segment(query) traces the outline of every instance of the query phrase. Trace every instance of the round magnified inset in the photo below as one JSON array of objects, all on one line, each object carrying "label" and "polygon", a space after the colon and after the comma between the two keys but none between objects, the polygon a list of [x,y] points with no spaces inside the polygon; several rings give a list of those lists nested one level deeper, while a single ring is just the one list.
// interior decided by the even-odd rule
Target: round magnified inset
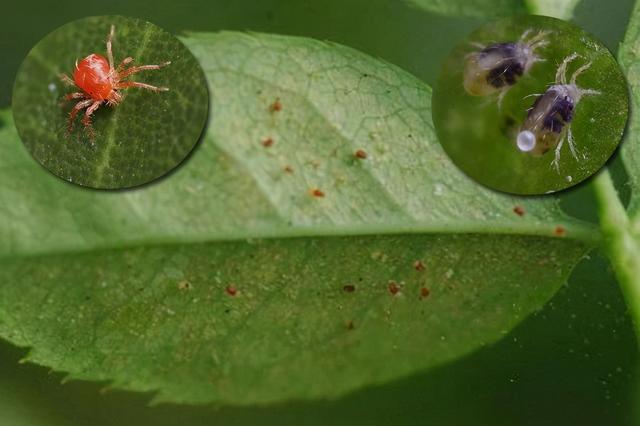
[{"label": "round magnified inset", "polygon": [[603,166],[615,150],[622,137],[627,120],[629,99],[625,78],[611,53],[598,41],[581,29],[567,22],[543,16],[522,16],[503,19],[479,28],[453,50],[444,63],[433,96],[433,119],[440,142],[451,159],[461,170],[481,184],[500,191],[522,195],[545,194],[568,188],[588,178]]},{"label": "round magnified inset", "polygon": [[208,91],[204,73],[193,55],[177,38],[152,23],[123,16],[97,16],[71,22],[50,33],[32,49],[19,69],[13,92],[12,107],[16,126],[23,143],[35,159],[48,170],[64,180],[84,186],[101,189],[116,189],[133,187],[150,182],[166,174],[185,160],[197,143],[206,123],[208,112]]}]

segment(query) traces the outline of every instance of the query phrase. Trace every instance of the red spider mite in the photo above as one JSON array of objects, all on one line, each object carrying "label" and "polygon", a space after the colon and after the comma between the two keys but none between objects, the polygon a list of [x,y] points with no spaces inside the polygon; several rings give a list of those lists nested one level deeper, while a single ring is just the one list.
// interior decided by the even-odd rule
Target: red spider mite
[{"label": "red spider mite", "polygon": [[135,66],[124,68],[134,60],[132,57],[125,57],[115,69],[112,50],[112,42],[115,31],[115,26],[111,25],[106,44],[108,60],[99,54],[93,53],[76,63],[72,78],[65,74],[60,75],[62,82],[68,85],[78,87],[81,91],[70,93],[64,96],[65,100],[80,99],[69,113],[67,129],[69,135],[73,129],[73,123],[76,116],[81,110],[87,108],[82,122],[91,139],[95,139],[95,133],[91,125],[91,116],[100,106],[104,102],[110,106],[115,106],[123,100],[123,96],[119,91],[133,87],[142,88],[156,92],[169,91],[167,87],[158,87],[144,83],[124,80],[130,76],[141,71],[159,69],[172,63],[168,61],[157,65],[145,65]]}]

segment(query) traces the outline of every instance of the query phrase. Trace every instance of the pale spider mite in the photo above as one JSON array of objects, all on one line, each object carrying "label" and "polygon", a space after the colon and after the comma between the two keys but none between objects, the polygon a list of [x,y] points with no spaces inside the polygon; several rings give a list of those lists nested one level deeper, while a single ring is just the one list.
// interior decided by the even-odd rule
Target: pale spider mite
[{"label": "pale spider mite", "polygon": [[65,74],[60,75],[61,80],[68,85],[78,87],[81,91],[70,93],[64,96],[64,100],[78,99],[79,101],[72,109],[69,114],[67,128],[67,134],[71,133],[76,115],[83,109],[86,109],[82,122],[91,140],[95,140],[95,133],[91,125],[91,116],[100,106],[103,102],[110,106],[115,106],[123,100],[121,90],[133,87],[142,88],[156,92],[169,91],[167,87],[158,87],[144,83],[124,80],[130,76],[144,70],[156,70],[172,63],[168,61],[155,65],[143,65],[124,68],[134,60],[132,57],[125,57],[118,66],[114,67],[112,44],[116,28],[112,24],[107,38],[106,45],[108,60],[99,54],[93,53],[76,63],[72,78]]},{"label": "pale spider mite", "polygon": [[520,151],[530,153],[535,156],[540,156],[555,147],[555,157],[551,164],[559,173],[559,163],[561,150],[566,137],[571,152],[574,158],[578,159],[574,138],[571,129],[571,125],[574,115],[575,108],[583,96],[592,95],[599,95],[600,91],[580,88],[575,80],[591,66],[591,61],[577,68],[568,82],[566,76],[568,64],[579,57],[575,52],[565,58],[558,68],[555,79],[555,84],[551,85],[543,94],[535,94],[536,99],[532,107],[528,109],[527,116],[521,127],[516,139],[516,145]]},{"label": "pale spider mite", "polygon": [[463,75],[463,86],[468,94],[474,96],[486,96],[499,92],[498,105],[501,105],[503,98],[511,87],[516,83],[519,78],[528,73],[533,65],[537,62],[545,61],[535,52],[550,43],[544,38],[550,33],[542,30],[530,38],[533,29],[526,30],[517,42],[505,42],[491,44],[487,46],[475,43],[472,45],[481,50],[467,54]]}]

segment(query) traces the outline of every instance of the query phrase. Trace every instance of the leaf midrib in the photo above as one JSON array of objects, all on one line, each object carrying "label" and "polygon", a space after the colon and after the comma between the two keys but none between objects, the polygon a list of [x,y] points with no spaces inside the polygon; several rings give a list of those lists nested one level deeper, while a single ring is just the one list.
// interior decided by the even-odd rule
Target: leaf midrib
[{"label": "leaf midrib", "polygon": [[[456,235],[473,235],[518,236],[536,238],[560,238],[595,247],[602,241],[599,227],[586,222],[572,220],[563,222],[531,224],[519,228],[512,226],[493,226],[484,228],[478,227],[478,223],[471,222],[467,223],[449,223],[422,225],[399,225],[391,227],[387,225],[372,225],[353,227],[322,226],[272,229],[262,232],[258,231],[251,234],[231,234],[217,237],[208,236],[204,237],[191,236],[187,238],[173,237],[134,240],[116,244],[97,244],[86,247],[72,247],[53,251],[49,250],[0,254],[0,262],[17,258],[46,257],[51,256],[81,254],[140,249],[146,248],[225,243],[241,241],[276,240],[310,238],[341,238],[375,236],[386,237],[406,235],[441,235],[445,234]],[[563,226],[566,231],[566,236],[557,236],[552,234],[556,226]]]}]

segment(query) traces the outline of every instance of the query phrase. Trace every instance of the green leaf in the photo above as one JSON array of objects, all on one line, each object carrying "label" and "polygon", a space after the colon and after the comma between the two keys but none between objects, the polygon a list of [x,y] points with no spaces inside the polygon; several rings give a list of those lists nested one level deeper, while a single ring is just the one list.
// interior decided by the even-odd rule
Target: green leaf
[{"label": "green leaf", "polygon": [[[29,151],[43,166],[57,176],[80,185],[98,188],[121,188],[141,185],[164,175],[181,163],[194,147],[202,132],[207,117],[208,97],[205,77],[194,57],[178,39],[156,26],[147,22],[120,16],[101,16],[75,21],[63,26],[49,34],[32,49],[19,70],[14,88],[12,108],[18,130],[22,140]],[[71,75],[75,62],[94,52],[106,57],[105,40],[112,24],[116,27],[113,45],[114,61],[116,65],[128,55],[134,58],[133,65],[156,64],[171,60],[170,65],[160,70],[150,70],[139,73],[129,79],[170,88],[168,92],[157,93],[135,88],[123,90],[124,100],[112,108],[102,105],[94,114],[93,123],[96,133],[95,141],[90,141],[80,122],[81,112],[75,123],[75,131],[67,135],[68,114],[77,101],[61,101],[64,94],[80,91],[75,87],[66,87],[58,77],[63,73]]]},{"label": "green leaf", "polygon": [[453,16],[484,17],[506,16],[519,13],[526,13],[526,8],[524,4],[524,0],[405,0],[409,3],[419,8],[430,12]]},{"label": "green leaf", "polygon": [[[169,179],[136,191],[112,193],[87,192],[46,175],[23,150],[6,112],[0,136],[0,201],[0,335],[17,345],[33,347],[29,360],[69,373],[71,378],[106,381],[119,388],[157,392],[156,401],[240,404],[262,403],[280,400],[335,397],[371,383],[380,383],[432,368],[497,340],[529,314],[540,308],[556,291],[598,235],[591,227],[563,216],[554,197],[521,199],[491,192],[470,181],[449,162],[435,138],[430,116],[431,90],[420,81],[393,66],[339,45],[292,37],[225,33],[193,35],[184,40],[203,66],[210,86],[212,117],[205,140],[193,158]],[[356,150],[366,151],[366,159],[356,158]],[[311,195],[316,188],[325,196]]]},{"label": "green leaf", "polygon": [[[630,90],[631,113],[625,140],[621,144],[620,154],[625,165],[629,179],[629,185],[633,188],[640,189],[640,21],[640,2],[636,2],[634,10],[631,15],[626,36],[619,50],[619,61],[626,74]],[[640,214],[640,190],[634,190],[629,208],[630,214],[635,217]],[[640,217],[635,222],[636,230],[640,236]]]},{"label": "green leaf", "polygon": [[640,33],[637,20],[640,16],[640,2],[636,2],[630,21],[628,32],[621,46],[619,55],[621,64],[627,73],[627,80],[631,90],[631,105],[632,113],[626,136],[620,151],[622,160],[627,172],[632,192],[629,205],[626,211],[610,176],[607,170],[593,182],[598,201],[601,226],[606,245],[606,250],[615,271],[633,319],[637,337],[640,338],[640,216],[638,212],[639,202],[638,192],[640,157],[638,149],[638,137],[640,130],[638,123],[638,107],[639,101],[637,90],[640,83],[639,69],[636,64],[640,45]]},{"label": "green leaf", "polygon": [[531,13],[553,17],[566,20],[572,19],[575,9],[581,0],[524,0]]}]

